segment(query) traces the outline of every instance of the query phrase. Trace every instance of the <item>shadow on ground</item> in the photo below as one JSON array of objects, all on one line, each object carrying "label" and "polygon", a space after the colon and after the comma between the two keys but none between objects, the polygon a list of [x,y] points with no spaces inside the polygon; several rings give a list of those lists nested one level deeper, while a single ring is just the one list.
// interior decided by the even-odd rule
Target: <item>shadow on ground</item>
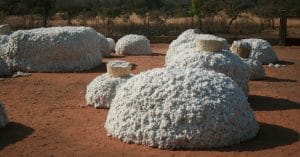
[{"label": "shadow on ground", "polygon": [[258,81],[273,82],[297,82],[297,80],[286,79],[282,79],[273,77],[265,76],[265,78],[261,80],[255,80]]},{"label": "shadow on ground", "polygon": [[259,123],[260,125],[260,130],[257,136],[253,139],[249,141],[243,142],[240,144],[229,147],[213,149],[209,149],[209,150],[216,151],[255,151],[263,150],[272,149],[276,147],[288,145],[292,144],[298,141],[299,141],[299,134],[295,131],[281,126],[264,123]]},{"label": "shadow on ground", "polygon": [[258,111],[264,111],[281,110],[298,109],[300,109],[300,103],[290,101],[286,99],[277,98],[267,97],[269,96],[264,96],[250,95],[248,99],[249,103],[250,103],[253,110]]},{"label": "shadow on ground", "polygon": [[273,64],[287,65],[291,65],[296,64],[294,62],[286,61],[280,60],[282,61],[278,61]]},{"label": "shadow on ground", "polygon": [[13,144],[24,139],[30,135],[34,132],[34,129],[23,125],[18,123],[12,122],[11,121],[8,125],[3,128],[0,129],[0,150],[1,150],[7,146],[11,144]]}]

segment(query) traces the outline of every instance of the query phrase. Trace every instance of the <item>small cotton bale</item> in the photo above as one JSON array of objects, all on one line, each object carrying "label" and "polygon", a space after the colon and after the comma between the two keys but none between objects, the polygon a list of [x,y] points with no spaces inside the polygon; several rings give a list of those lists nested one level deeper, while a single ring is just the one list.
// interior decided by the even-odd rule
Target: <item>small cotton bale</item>
[{"label": "small cotton bale", "polygon": [[145,36],[141,35],[131,34],[130,35],[126,35],[119,39],[117,43],[115,48],[116,54],[127,55],[151,55],[152,53],[152,51],[150,45],[150,40],[148,40]]},{"label": "small cotton bale", "polygon": [[112,77],[108,74],[104,74],[95,78],[87,87],[86,95],[85,97],[87,104],[87,105],[92,106],[96,108],[110,108],[110,106],[111,102],[114,97],[118,87],[124,83],[130,78],[133,76],[131,75],[130,75],[126,77]]},{"label": "small cotton bale", "polygon": [[9,122],[7,114],[5,108],[4,104],[1,102],[0,103],[0,128],[5,127]]},{"label": "small cotton bale", "polygon": [[248,43],[251,47],[251,51],[250,58],[257,59],[263,64],[267,64],[272,63],[278,61],[278,59],[277,55],[273,49],[271,44],[265,40],[261,39],[257,39],[253,38],[254,39],[244,39],[239,41],[243,43]]},{"label": "small cotton bale", "polygon": [[196,49],[202,52],[204,51],[207,52],[218,52],[222,50],[223,49],[224,49],[225,44],[226,40],[225,39],[215,40],[210,40],[204,39],[202,40],[196,41]]},{"label": "small cotton bale", "polygon": [[108,135],[119,139],[127,143],[141,144],[162,149],[194,149],[229,146],[235,144],[248,140],[256,136],[259,130],[259,126],[256,120],[253,112],[244,94],[234,81],[224,74],[198,69],[189,69],[160,68],[147,71],[134,76],[121,86],[117,91],[110,108],[105,125]]},{"label": "small cotton bale", "polygon": [[107,73],[112,77],[125,77],[130,75],[131,68],[131,64],[129,62],[121,61],[112,61],[107,64]]},{"label": "small cotton bale", "polygon": [[11,30],[9,25],[7,24],[3,24],[5,25],[0,25],[0,35],[6,35],[11,33]]},{"label": "small cotton bale", "polygon": [[244,41],[244,43],[240,41],[234,41],[230,49],[231,49],[231,51],[242,58],[249,58],[251,51],[251,45],[249,43],[245,43]]}]

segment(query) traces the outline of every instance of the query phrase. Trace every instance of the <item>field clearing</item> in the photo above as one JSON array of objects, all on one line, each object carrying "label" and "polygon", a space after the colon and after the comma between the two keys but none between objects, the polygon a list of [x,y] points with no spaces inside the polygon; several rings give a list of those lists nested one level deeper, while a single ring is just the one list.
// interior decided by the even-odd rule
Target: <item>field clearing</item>
[{"label": "field clearing", "polygon": [[[300,58],[300,47],[283,47],[275,46],[274,48],[278,55],[281,64],[287,66],[279,69],[266,67],[266,79],[261,81],[251,81],[249,101],[255,113],[257,119],[260,123],[261,130],[257,137],[250,141],[230,147],[215,149],[205,149],[193,151],[169,151],[152,148],[146,146],[130,144],[125,144],[120,141],[106,136],[106,131],[104,125],[108,110],[97,110],[90,107],[86,107],[84,98],[87,84],[97,76],[106,72],[106,69],[104,64],[90,71],[79,73],[34,73],[31,77],[12,78],[8,78],[0,82],[0,98],[6,105],[7,110],[11,123],[5,128],[0,130],[0,157],[29,156],[124,156],[206,156],[210,157],[221,156],[262,156],[266,157],[281,156],[297,157],[300,156]],[[137,73],[158,67],[163,67],[165,59],[165,54],[168,48],[168,44],[152,44],[152,48],[155,53],[151,56],[131,56],[116,58],[108,58],[103,60],[106,62],[116,59],[129,61],[137,65],[132,73]]]}]

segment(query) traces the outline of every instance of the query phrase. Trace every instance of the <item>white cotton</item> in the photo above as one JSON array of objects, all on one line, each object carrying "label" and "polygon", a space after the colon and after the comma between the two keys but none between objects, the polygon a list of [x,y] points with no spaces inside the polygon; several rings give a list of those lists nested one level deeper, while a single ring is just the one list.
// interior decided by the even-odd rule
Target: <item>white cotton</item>
[{"label": "white cotton", "polygon": [[3,105],[0,101],[0,128],[5,127],[9,122],[7,114],[5,108],[4,103]]},{"label": "white cotton", "polygon": [[128,80],[132,75],[125,77],[112,77],[108,74],[103,74],[103,75],[96,77],[87,87],[87,89],[86,96],[85,96],[87,104],[96,108],[109,108],[110,106],[110,104],[115,95],[116,91],[117,88]]},{"label": "white cotton", "polygon": [[167,52],[166,57],[165,63],[166,65],[173,60],[176,56],[184,51],[185,53],[187,49],[195,49],[197,46],[197,42],[201,41],[202,40],[215,40],[224,42],[224,50],[228,50],[229,48],[228,44],[226,40],[226,39],[218,37],[214,35],[208,34],[196,34],[190,33],[192,34],[187,34],[183,36],[178,37],[176,40],[172,41],[172,42],[169,46],[169,48]]},{"label": "white cotton", "polygon": [[107,38],[107,39],[109,43],[109,52],[111,52],[115,50],[116,44],[114,40],[115,39],[109,38]]},{"label": "white cotton", "polygon": [[257,59],[263,64],[267,64],[272,63],[278,61],[278,58],[274,50],[273,49],[271,44],[265,40],[261,39],[244,39],[239,41],[244,42],[250,44],[251,48],[251,51],[250,58]]},{"label": "white cotton", "polygon": [[105,125],[108,135],[119,139],[127,143],[141,144],[162,149],[195,149],[209,147],[221,147],[228,146],[242,142],[255,137],[258,132],[259,127],[252,110],[244,94],[237,84],[224,74],[204,70],[194,69],[187,69],[183,70],[170,68],[162,68],[143,72],[131,78],[117,90],[116,95],[111,104]]},{"label": "white cotton", "polygon": [[249,59],[241,59],[243,60],[245,64],[247,64],[249,70],[250,80],[259,80],[264,78],[265,76],[265,70],[262,64],[259,60],[255,59],[251,59],[251,58]]},{"label": "white cotton", "polygon": [[148,40],[145,36],[141,35],[129,34],[131,35],[126,35],[121,38],[117,41],[115,49],[116,53],[116,54],[129,55],[148,55],[152,54],[152,51],[150,45],[150,40]]},{"label": "white cotton", "polygon": [[7,51],[6,53],[7,57],[6,61],[8,66],[14,71],[44,72],[56,72],[79,71],[84,71],[96,67],[102,63],[102,53],[108,51],[108,42],[104,36],[100,36],[93,28],[87,27],[52,27],[50,28],[42,28],[27,30],[20,30],[13,33],[9,36]]},{"label": "white cotton", "polygon": [[225,50],[218,52],[204,52],[193,49],[186,49],[174,57],[172,61],[167,64],[167,67],[179,68],[184,69],[191,68],[211,70],[221,73],[222,73],[228,76],[238,84],[242,89],[246,96],[248,96],[249,89],[248,84],[250,77],[248,72],[248,68],[247,66],[239,57],[227,50]]}]

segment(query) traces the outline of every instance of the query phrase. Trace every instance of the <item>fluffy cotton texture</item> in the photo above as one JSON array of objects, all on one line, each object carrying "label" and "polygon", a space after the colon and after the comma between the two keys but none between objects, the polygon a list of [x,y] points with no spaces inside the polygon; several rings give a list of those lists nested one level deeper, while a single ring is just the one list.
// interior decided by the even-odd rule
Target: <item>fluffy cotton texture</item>
[{"label": "fluffy cotton texture", "polygon": [[263,79],[265,76],[265,70],[262,64],[259,60],[255,59],[241,59],[243,60],[245,64],[247,64],[249,70],[250,80],[256,80]]},{"label": "fluffy cotton texture", "polygon": [[197,42],[200,40],[213,40],[224,41],[225,39],[224,49],[228,50],[229,48],[228,44],[226,40],[227,39],[222,38],[209,34],[188,34],[190,35],[182,36],[173,41],[172,42],[169,46],[169,48],[166,55],[166,59],[165,63],[166,65],[170,62],[172,62],[174,58],[176,58],[177,55],[181,53],[188,52],[186,51],[187,49],[191,50],[196,48],[197,46]]},{"label": "fluffy cotton texture", "polygon": [[11,72],[8,67],[5,61],[1,58],[0,59],[0,77],[8,76],[11,75]]},{"label": "fluffy cotton texture", "polygon": [[115,50],[116,44],[114,40],[115,39],[109,38],[107,38],[107,39],[109,43],[109,52],[111,52]]},{"label": "fluffy cotton texture", "polygon": [[251,51],[250,58],[257,59],[263,64],[267,64],[278,61],[278,58],[270,43],[262,39],[244,39],[240,41],[243,42],[245,42],[251,45]]},{"label": "fluffy cotton texture", "polygon": [[27,30],[23,30],[17,31],[10,35],[8,43],[7,62],[8,66],[15,71],[44,72],[55,72],[78,71],[88,70],[102,63],[102,51],[108,51],[108,42],[104,36],[100,36],[93,28],[87,27],[53,27],[51,28],[42,28]]},{"label": "fluffy cotton texture", "polygon": [[132,75],[127,77],[112,77],[108,74],[104,74],[95,78],[87,87],[87,89],[86,96],[85,96],[87,104],[96,108],[109,108],[112,100],[115,96],[116,90],[118,87],[119,86],[127,81]]},{"label": "fluffy cotton texture", "polygon": [[5,61],[6,59],[7,46],[8,44],[9,36],[5,35],[0,35],[0,58],[4,59]]},{"label": "fluffy cotton texture", "polygon": [[172,68],[168,69],[156,69],[139,74],[130,79],[120,87],[111,105],[105,125],[108,135],[115,137],[127,143],[131,143],[142,144],[163,149],[194,149],[206,147],[221,147],[239,143],[254,137],[257,133],[259,128],[246,97],[236,83],[224,74],[209,71],[194,69],[190,69],[180,70]]},{"label": "fluffy cotton texture", "polygon": [[178,37],[178,39],[183,38],[189,37],[191,34],[201,34],[201,31],[198,29],[189,29],[181,33]]},{"label": "fluffy cotton texture", "polygon": [[130,55],[148,55],[152,54],[152,51],[150,45],[150,40],[148,40],[145,36],[139,35],[132,34],[128,35],[123,36],[125,37],[120,38],[116,44],[115,50],[117,54]]},{"label": "fluffy cotton texture", "polygon": [[250,77],[248,72],[249,70],[247,66],[240,58],[229,51],[225,50],[224,50],[220,52],[201,52],[197,50],[187,50],[177,55],[177,56],[174,60],[167,65],[169,67],[186,69],[187,68],[191,68],[211,70],[221,73],[222,73],[228,76],[238,84],[242,89],[246,96],[248,96],[249,89],[248,88],[248,84]]},{"label": "fluffy cotton texture", "polygon": [[5,108],[4,103],[3,105],[0,101],[0,128],[5,127],[9,122],[7,114]]}]

